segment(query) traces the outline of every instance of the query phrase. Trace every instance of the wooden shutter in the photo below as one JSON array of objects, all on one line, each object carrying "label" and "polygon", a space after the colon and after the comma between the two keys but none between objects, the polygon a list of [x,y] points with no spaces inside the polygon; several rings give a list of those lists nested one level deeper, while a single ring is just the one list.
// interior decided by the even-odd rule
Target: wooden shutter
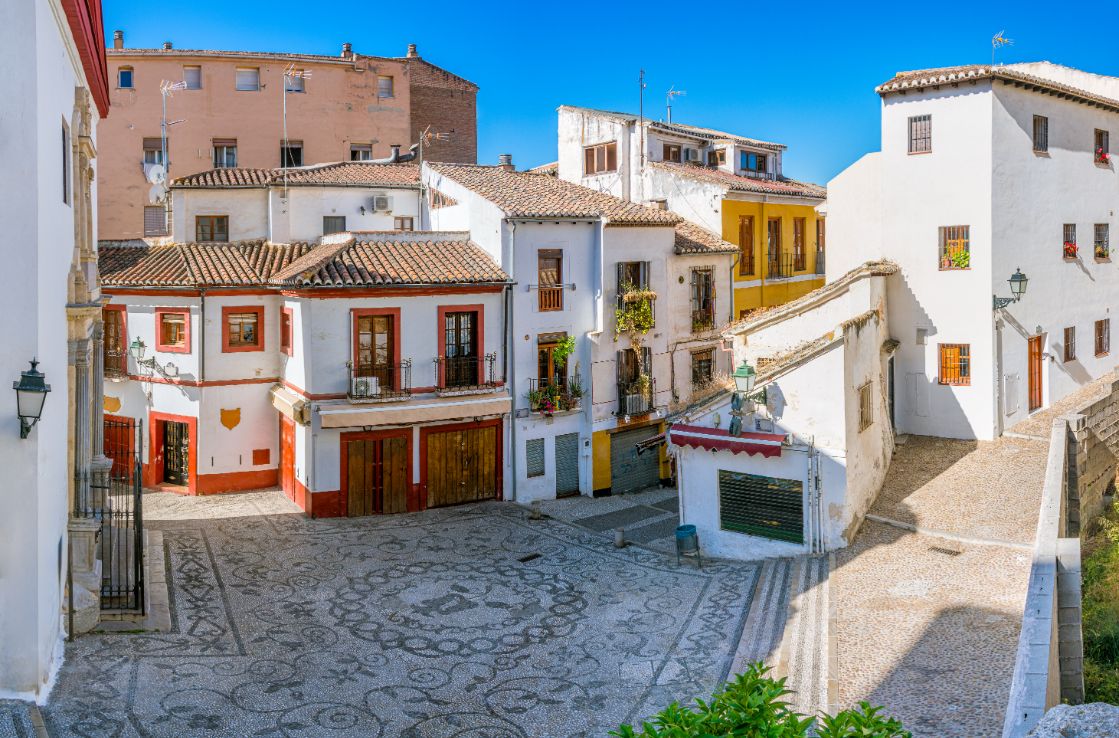
[{"label": "wooden shutter", "polygon": [[616,143],[610,142],[606,147],[606,171],[615,171],[617,168],[617,150]]},{"label": "wooden shutter", "polygon": [[799,481],[719,470],[720,528],[725,530],[796,543],[803,543],[803,484]]}]

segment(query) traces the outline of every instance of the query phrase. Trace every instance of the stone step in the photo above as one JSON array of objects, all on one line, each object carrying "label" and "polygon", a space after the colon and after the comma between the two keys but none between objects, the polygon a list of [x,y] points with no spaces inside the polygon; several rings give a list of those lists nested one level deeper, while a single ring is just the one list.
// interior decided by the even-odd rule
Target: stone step
[{"label": "stone step", "polygon": [[763,561],[738,647],[731,663],[728,678],[745,671],[749,664],[759,661],[775,668],[785,626],[790,592],[790,582],[794,559],[769,559]]},{"label": "stone step", "polygon": [[789,700],[799,713],[813,715],[828,709],[829,611],[829,558],[825,556],[809,556],[797,558],[790,582],[790,600],[784,637],[781,646],[775,675],[787,677],[786,687],[792,691]]}]

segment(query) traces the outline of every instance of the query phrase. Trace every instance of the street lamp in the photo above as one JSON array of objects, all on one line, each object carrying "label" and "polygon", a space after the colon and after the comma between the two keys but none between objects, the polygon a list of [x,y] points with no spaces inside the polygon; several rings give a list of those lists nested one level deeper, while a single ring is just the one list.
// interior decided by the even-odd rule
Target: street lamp
[{"label": "street lamp", "polygon": [[762,404],[767,404],[767,394],[765,388],[756,393],[752,393],[756,382],[756,370],[746,362],[743,362],[735,371],[732,375],[735,384],[736,392],[741,400]]},{"label": "street lamp", "polygon": [[22,372],[20,381],[12,383],[17,395],[17,412],[21,425],[20,438],[27,438],[31,429],[40,419],[47,393],[51,391],[50,385],[44,383],[45,375],[37,370],[37,360],[33,358],[30,362],[31,367],[29,371]]},{"label": "street lamp", "polygon": [[146,345],[138,335],[129,347],[129,351],[138,364],[142,364],[146,353]]},{"label": "street lamp", "polygon": [[1018,302],[1025,293],[1028,282],[1028,277],[1020,271],[1017,267],[1015,272],[1008,280],[1010,287],[1012,297],[1008,298],[1001,298],[997,296],[993,296],[994,309],[997,310],[1004,308],[1015,302]]}]

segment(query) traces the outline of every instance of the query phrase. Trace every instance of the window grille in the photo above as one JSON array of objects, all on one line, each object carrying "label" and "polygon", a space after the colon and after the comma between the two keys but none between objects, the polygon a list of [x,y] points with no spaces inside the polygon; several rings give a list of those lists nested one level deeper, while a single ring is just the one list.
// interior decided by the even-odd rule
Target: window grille
[{"label": "window grille", "polygon": [[1043,153],[1048,152],[1048,118],[1045,116],[1035,115],[1033,118],[1033,151]]},{"label": "window grille", "polygon": [[970,385],[970,344],[940,344],[939,351],[939,383],[943,385],[952,385],[963,386]]},{"label": "window grille", "polygon": [[1094,254],[1096,259],[1105,259],[1109,258],[1109,224],[1094,224]]},{"label": "window grille", "polygon": [[859,409],[859,431],[867,429],[873,422],[873,401],[872,382],[867,382],[858,389]]},{"label": "window grille", "polygon": [[970,269],[970,227],[966,225],[940,227],[939,232],[940,252],[939,257],[941,270],[962,269]]},{"label": "window grille", "polygon": [[1108,355],[1110,351],[1110,319],[1104,319],[1095,322],[1095,353],[1096,357]]},{"label": "window grille", "polygon": [[922,153],[931,152],[931,115],[922,115],[908,118],[909,128],[909,153]]},{"label": "window grille", "polygon": [[1076,358],[1076,331],[1075,327],[1066,327],[1064,330],[1064,362],[1074,361]]}]

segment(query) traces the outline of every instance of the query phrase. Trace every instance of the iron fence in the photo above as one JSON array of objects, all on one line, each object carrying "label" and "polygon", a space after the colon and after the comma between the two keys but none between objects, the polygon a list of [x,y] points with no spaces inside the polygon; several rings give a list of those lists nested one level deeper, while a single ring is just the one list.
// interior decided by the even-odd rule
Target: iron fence
[{"label": "iron fence", "polygon": [[371,401],[405,399],[411,396],[411,359],[406,359],[397,364],[355,365],[349,363],[349,373],[348,398],[352,401]]},{"label": "iron fence", "polygon": [[458,357],[438,357],[434,358],[436,382],[436,390],[447,391],[488,388],[496,386],[495,372],[496,352],[480,356]]}]

